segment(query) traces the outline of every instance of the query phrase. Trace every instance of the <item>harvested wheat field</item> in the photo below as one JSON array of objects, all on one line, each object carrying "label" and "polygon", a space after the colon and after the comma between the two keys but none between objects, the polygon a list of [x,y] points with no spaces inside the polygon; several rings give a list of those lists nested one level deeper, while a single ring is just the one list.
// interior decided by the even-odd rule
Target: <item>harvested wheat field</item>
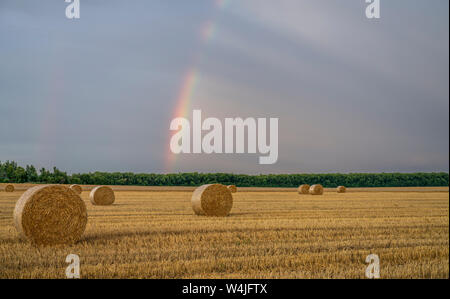
[{"label": "harvested wheat field", "polygon": [[89,192],[81,194],[88,211],[88,223],[80,241],[74,245],[38,248],[19,238],[13,223],[13,208],[24,191],[0,192],[0,278],[65,278],[66,258],[68,254],[80,255],[82,278],[365,278],[366,256],[373,253],[379,255],[381,278],[449,278],[449,196],[448,188],[376,189],[374,193],[369,190],[347,188],[348,193],[338,194],[335,189],[325,189],[324,196],[299,195],[296,189],[270,192],[240,188],[240,192],[233,194],[233,208],[229,217],[214,217],[198,216],[192,211],[191,202],[192,191],[184,189],[176,190],[155,192],[145,188],[123,191],[115,189],[116,202],[109,206],[95,206],[89,203]]}]

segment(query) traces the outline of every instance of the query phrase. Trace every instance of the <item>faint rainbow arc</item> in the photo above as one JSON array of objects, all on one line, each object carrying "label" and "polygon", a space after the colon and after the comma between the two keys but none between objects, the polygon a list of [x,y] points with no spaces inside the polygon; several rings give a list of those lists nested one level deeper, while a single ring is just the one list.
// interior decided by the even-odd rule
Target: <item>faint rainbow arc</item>
[{"label": "faint rainbow arc", "polygon": [[[196,83],[198,80],[198,75],[196,70],[193,68],[187,72],[187,74],[185,77],[179,94],[175,111],[173,115],[173,119],[181,117],[187,117],[189,112],[190,107],[190,103],[195,87]],[[171,153],[170,148],[167,156],[166,167],[166,172],[170,171],[176,161],[176,156],[178,155]],[[169,137],[169,143],[171,137],[171,133]]]},{"label": "faint rainbow arc", "polygon": [[[199,74],[195,62],[192,67],[190,67],[183,78],[181,86],[176,103],[172,119],[180,117],[187,117],[191,107],[192,98],[194,97],[195,88],[198,84],[199,78]],[[200,31],[201,42],[205,45],[213,39],[215,35],[217,27],[216,16],[205,22]],[[172,171],[176,162],[177,155],[172,153],[169,147],[170,139],[173,134],[172,130],[169,135],[169,142],[167,142],[168,151],[166,161],[165,172],[168,173]],[[215,2],[216,12],[224,10],[231,0],[216,0]]]}]

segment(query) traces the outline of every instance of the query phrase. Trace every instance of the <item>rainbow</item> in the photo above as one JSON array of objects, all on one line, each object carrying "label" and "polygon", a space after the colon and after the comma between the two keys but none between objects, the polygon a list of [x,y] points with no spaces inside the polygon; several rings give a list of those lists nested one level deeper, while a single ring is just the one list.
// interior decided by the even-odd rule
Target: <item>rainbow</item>
[{"label": "rainbow", "polygon": [[[199,73],[194,63],[192,67],[189,68],[183,78],[176,102],[175,108],[171,120],[178,117],[187,117],[190,111],[192,101],[194,97],[195,89],[198,84],[199,78]],[[216,17],[213,17],[204,23],[200,31],[200,39],[202,44],[205,45],[209,43],[215,37],[217,28]],[[172,134],[170,134],[167,144],[167,153],[165,171],[167,173],[173,172],[177,156],[170,151],[169,145]],[[230,0],[216,0],[215,2],[216,12],[220,11],[226,8]],[[201,55],[197,55],[198,58]]]},{"label": "rainbow", "polygon": [[[186,76],[184,78],[179,94],[177,101],[176,107],[172,119],[180,117],[187,117],[190,109],[191,99],[192,99],[195,87],[198,80],[198,74],[195,68],[193,68],[188,71]],[[166,161],[166,173],[170,172],[173,168],[176,161],[176,155],[171,152],[169,148]],[[171,136],[170,135],[167,143],[169,147],[169,144]]]},{"label": "rainbow", "polygon": [[192,99],[195,87],[198,80],[198,73],[195,68],[191,68],[187,73],[183,81],[182,87],[179,93],[175,112],[173,116],[174,118],[179,117],[186,117],[189,111],[190,107],[191,99]]}]

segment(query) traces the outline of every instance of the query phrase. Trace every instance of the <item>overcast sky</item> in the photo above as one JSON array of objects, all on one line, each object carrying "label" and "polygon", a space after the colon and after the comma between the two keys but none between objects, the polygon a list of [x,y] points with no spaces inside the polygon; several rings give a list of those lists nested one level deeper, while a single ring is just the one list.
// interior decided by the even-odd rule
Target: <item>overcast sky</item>
[{"label": "overcast sky", "polygon": [[[33,164],[39,167],[57,167],[71,173],[94,171],[171,172],[197,171],[202,172],[269,173],[383,172],[449,171],[449,4],[448,0],[381,0],[381,20],[370,20],[365,18],[365,0],[245,0],[207,1],[157,0],[147,1],[81,0],[81,19],[66,20],[64,0],[37,1],[0,0],[0,161],[15,160],[21,165]],[[190,97],[190,109],[202,109],[204,117],[279,117],[279,159],[275,165],[258,165],[258,155],[181,155],[168,164],[170,135],[169,129],[186,76],[192,70],[196,70],[197,80]]]}]

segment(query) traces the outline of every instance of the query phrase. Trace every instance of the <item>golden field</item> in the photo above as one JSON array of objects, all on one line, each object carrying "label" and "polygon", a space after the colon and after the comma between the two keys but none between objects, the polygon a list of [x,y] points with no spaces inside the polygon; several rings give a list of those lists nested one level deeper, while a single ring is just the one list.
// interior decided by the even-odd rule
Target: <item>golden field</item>
[{"label": "golden field", "polygon": [[93,206],[88,199],[89,192],[82,192],[89,214],[86,231],[81,241],[74,245],[68,246],[38,248],[19,238],[13,224],[12,213],[16,202],[28,185],[17,185],[14,193],[0,192],[0,278],[65,278],[66,256],[72,253],[81,256],[81,278],[365,278],[365,257],[370,254],[377,254],[380,258],[381,278],[449,278],[449,188],[369,188],[349,189],[347,193],[339,194],[328,188],[323,196],[298,195],[295,189],[238,188],[238,193],[233,194],[234,203],[231,215],[225,218],[212,218],[193,215],[190,201],[193,188],[161,187],[115,187],[116,201],[112,206]]}]

